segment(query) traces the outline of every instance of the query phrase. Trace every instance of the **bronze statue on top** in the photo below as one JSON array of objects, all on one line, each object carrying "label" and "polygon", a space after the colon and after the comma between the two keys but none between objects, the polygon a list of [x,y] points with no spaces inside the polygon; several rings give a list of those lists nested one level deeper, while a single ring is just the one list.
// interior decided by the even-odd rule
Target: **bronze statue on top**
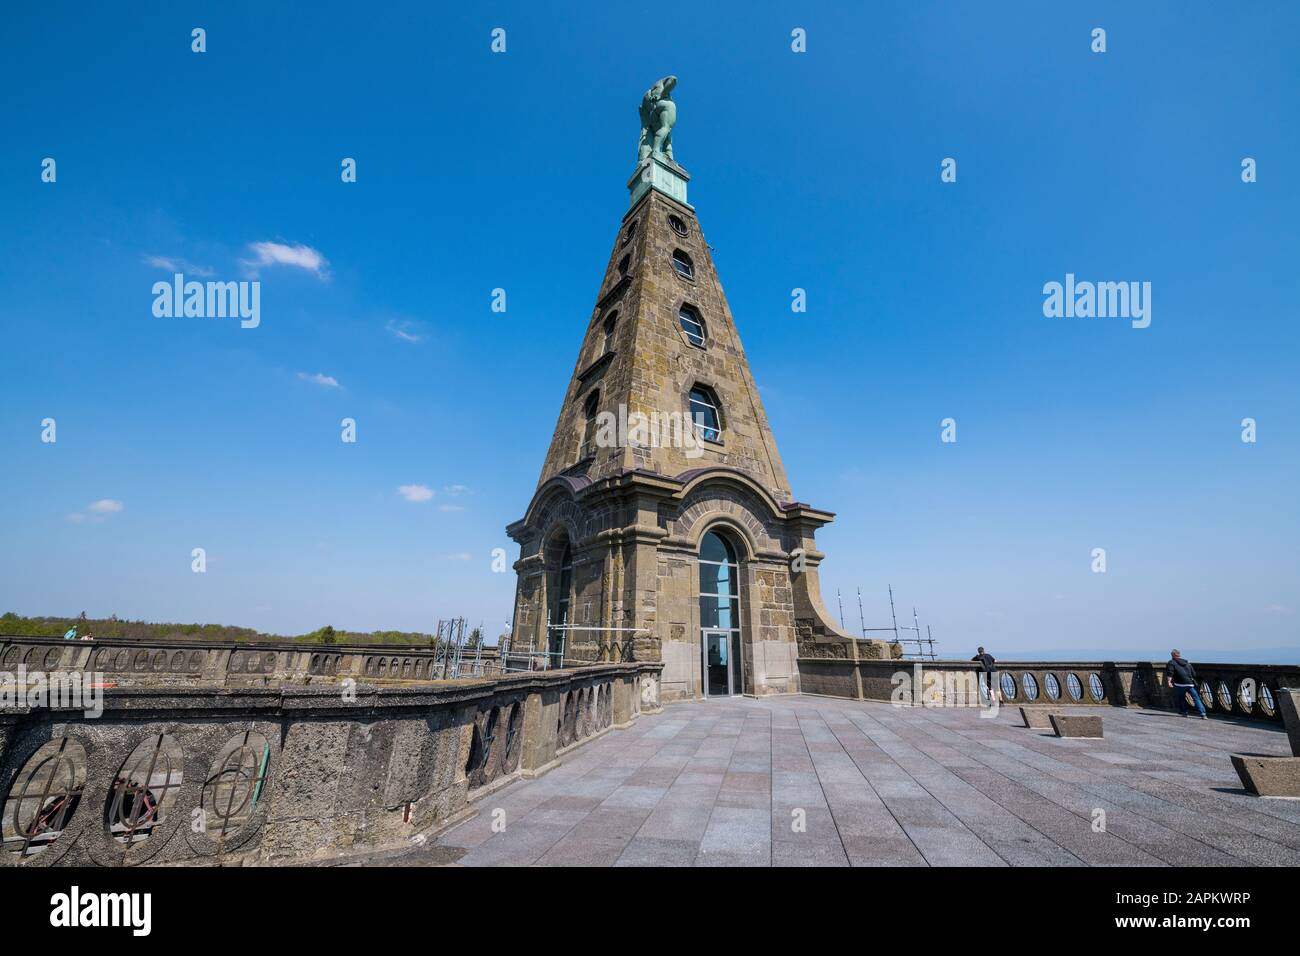
[{"label": "bronze statue on top", "polygon": [[644,163],[653,155],[659,155],[673,161],[671,134],[676,118],[676,106],[670,96],[677,83],[677,77],[670,75],[660,80],[644,94],[640,107],[640,117],[641,127],[638,150],[638,163]]}]

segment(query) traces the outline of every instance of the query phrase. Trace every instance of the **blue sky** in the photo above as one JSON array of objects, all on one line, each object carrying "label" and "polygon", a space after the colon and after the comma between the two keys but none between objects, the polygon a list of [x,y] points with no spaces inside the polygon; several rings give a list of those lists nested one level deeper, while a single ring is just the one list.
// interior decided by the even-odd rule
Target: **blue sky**
[{"label": "blue sky", "polygon": [[[675,143],[797,497],[839,515],[820,535],[827,606],[841,587],[851,628],[861,585],[870,626],[888,623],[887,582],[955,657],[984,644],[999,656],[1145,657],[1178,645],[1190,656],[1297,661],[1300,585],[1297,202],[1300,11],[1294,4],[763,4],[699,4],[654,25],[644,5],[518,3],[443,12],[425,4],[316,4],[310,16],[241,3],[11,10],[0,46],[4,131],[0,146],[0,529],[0,607],[21,612],[223,622],[288,633],[319,627],[431,629],[437,618],[462,615],[499,633],[512,610],[513,574],[492,574],[490,557],[530,498],[627,196],[641,91],[666,72],[680,77]],[[151,288],[174,260],[223,280],[248,278],[258,242],[273,260],[300,246],[321,256],[260,266],[261,323],[153,316]],[[1042,286],[1065,277],[1152,283],[1152,323],[1044,317]],[[339,441],[341,418],[357,419],[358,442]],[[190,573],[192,548],[206,548],[208,573]],[[341,158],[357,159],[358,182],[340,182]],[[192,27],[207,29],[207,53],[190,52]],[[790,312],[793,287],[807,289],[808,313]],[[958,160],[958,182],[939,182],[944,157]],[[489,52],[492,28],[506,29],[507,53]],[[807,53],[790,52],[792,28],[807,29]],[[1091,53],[1091,29],[1107,29],[1107,53]],[[957,443],[939,442],[944,417],[957,419]],[[1242,158],[1258,160],[1258,182],[1241,182]],[[1241,442],[1242,418],[1258,420],[1258,442]],[[41,183],[42,158],[56,158],[57,183]],[[43,418],[57,420],[57,443],[40,442]],[[489,310],[495,287],[507,289],[508,312]],[[433,497],[410,502],[399,487],[426,486]],[[1107,573],[1091,572],[1096,547],[1107,549]]]}]

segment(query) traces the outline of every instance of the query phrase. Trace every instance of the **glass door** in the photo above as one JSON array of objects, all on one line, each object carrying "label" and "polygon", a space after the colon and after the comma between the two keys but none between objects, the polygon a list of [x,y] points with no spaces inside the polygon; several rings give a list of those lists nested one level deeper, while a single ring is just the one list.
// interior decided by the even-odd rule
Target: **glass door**
[{"label": "glass door", "polygon": [[706,697],[731,695],[739,674],[734,662],[729,630],[702,630],[703,682]]}]

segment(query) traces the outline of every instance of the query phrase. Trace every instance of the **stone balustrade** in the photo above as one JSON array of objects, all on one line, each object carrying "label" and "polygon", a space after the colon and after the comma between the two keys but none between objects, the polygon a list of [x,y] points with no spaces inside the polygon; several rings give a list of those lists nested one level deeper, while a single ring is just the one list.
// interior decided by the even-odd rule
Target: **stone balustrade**
[{"label": "stone balustrade", "polygon": [[[16,672],[21,664],[26,670],[96,672],[115,686],[184,686],[199,681],[207,685],[233,686],[299,684],[349,677],[369,683],[441,679],[444,667],[431,646],[311,644],[281,642],[139,641],[120,639],[73,640],[0,636],[0,672]],[[485,646],[479,655],[472,648],[462,651],[461,675],[496,673],[497,648]]]},{"label": "stone balustrade", "polygon": [[[1005,705],[1043,704],[1172,707],[1171,690],[1164,685],[1164,662],[1046,662],[998,661],[997,685]],[[802,693],[854,699],[915,702],[931,699],[957,705],[977,706],[981,693],[975,664],[967,661],[857,660],[843,658],[801,657],[798,662]],[[1300,666],[1204,663],[1194,662],[1208,713],[1280,722],[1278,691],[1284,688],[1300,687]]]},{"label": "stone balustrade", "polygon": [[[573,748],[658,706],[660,663],[621,663],[448,681],[403,681],[407,660],[428,662],[432,655],[367,648],[129,646],[114,643],[34,642],[25,639],[4,645],[0,660],[15,649],[21,662],[72,668],[103,652],[126,655],[122,669],[104,672],[130,679],[104,691],[98,716],[68,707],[0,705],[0,866],[311,862],[407,846],[475,812],[477,800],[514,778],[542,774]],[[384,677],[366,677],[367,662],[383,657]],[[283,683],[281,674],[306,675],[300,684]],[[343,673],[360,675],[356,682],[336,679]],[[281,686],[259,686],[263,677]]]}]

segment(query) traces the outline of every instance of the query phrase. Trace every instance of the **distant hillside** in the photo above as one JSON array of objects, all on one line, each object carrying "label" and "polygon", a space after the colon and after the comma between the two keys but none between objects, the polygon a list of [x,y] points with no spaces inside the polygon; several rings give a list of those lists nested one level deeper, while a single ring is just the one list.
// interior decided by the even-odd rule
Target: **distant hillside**
[{"label": "distant hillside", "polygon": [[148,641],[185,640],[210,640],[216,642],[282,641],[304,643],[381,644],[431,646],[436,638],[431,633],[393,631],[347,632],[327,626],[303,635],[283,635],[262,633],[249,628],[215,624],[181,624],[107,619],[52,617],[24,617],[10,612],[0,616],[0,636],[60,637],[75,624],[81,637],[89,632],[93,637]]}]

